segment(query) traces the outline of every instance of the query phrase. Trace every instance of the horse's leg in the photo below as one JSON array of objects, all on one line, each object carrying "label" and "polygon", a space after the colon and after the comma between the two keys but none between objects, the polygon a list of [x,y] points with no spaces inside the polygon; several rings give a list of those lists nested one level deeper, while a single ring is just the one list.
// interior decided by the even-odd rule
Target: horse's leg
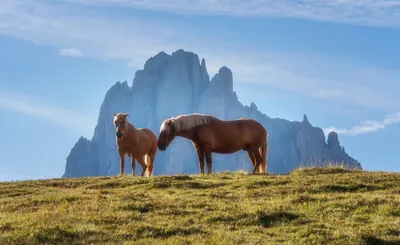
[{"label": "horse's leg", "polygon": [[268,133],[266,133],[266,135],[264,139],[259,148],[259,152],[262,157],[262,164],[261,171],[262,173],[266,173],[267,171],[267,167],[268,161],[267,163],[268,157]]},{"label": "horse's leg", "polygon": [[205,156],[203,149],[200,148],[200,147],[193,143],[194,146],[198,157],[198,162],[201,175],[202,174],[204,174],[204,154]]},{"label": "horse's leg", "polygon": [[259,152],[258,149],[258,147],[251,147],[251,151],[253,152],[255,159],[255,164],[253,168],[253,172],[252,173],[254,174],[258,172],[262,166],[261,167],[262,163],[262,157]]},{"label": "horse's leg", "polygon": [[205,155],[203,151],[201,150],[196,150],[198,157],[198,165],[199,163],[200,173],[203,174],[204,174],[204,169],[205,165],[204,160],[204,155]]},{"label": "horse's leg", "polygon": [[146,161],[148,168],[148,176],[149,178],[152,174],[154,165],[154,155],[152,153],[148,153],[147,156],[147,161]]},{"label": "horse's leg", "polygon": [[133,155],[131,155],[131,164],[132,172],[132,176],[135,176],[136,175],[135,170],[135,165],[136,167],[135,161],[135,157],[134,159]]},{"label": "horse's leg", "polygon": [[261,145],[258,150],[257,152],[260,154],[261,158],[261,162],[259,172],[262,173],[266,173],[267,153],[268,149],[265,148],[264,144],[261,144]]},{"label": "horse's leg", "polygon": [[[259,150],[257,150],[253,152],[254,156],[257,156],[259,157],[259,161],[257,162],[259,162],[258,167],[256,170],[257,173],[263,173],[262,155]],[[257,159],[256,157],[254,158]]]},{"label": "horse's leg", "polygon": [[136,158],[136,159],[141,166],[142,168],[141,176],[144,176],[145,172],[146,174],[147,169],[147,165],[144,160],[145,155],[144,157],[140,157]]},{"label": "horse's leg", "polygon": [[262,163],[259,165],[259,168],[258,173],[264,173],[264,167]]},{"label": "horse's leg", "polygon": [[254,155],[249,148],[247,151],[246,149],[246,151],[251,162],[253,166],[253,169],[254,167],[256,163],[255,164],[255,159]]},{"label": "horse's leg", "polygon": [[148,177],[152,176],[154,165],[154,155],[153,155],[150,153],[148,153],[147,156],[146,165],[147,163],[147,175]]},{"label": "horse's leg", "polygon": [[150,168],[149,172],[149,176],[152,176],[153,174],[154,169],[154,165],[155,157],[157,153],[157,139],[155,135],[153,134],[154,137],[153,138],[154,141],[153,141],[151,149],[149,155],[150,157],[149,170]]},{"label": "horse's leg", "polygon": [[207,150],[204,152],[207,166],[208,172],[208,174],[212,174],[212,152],[209,150]]},{"label": "horse's leg", "polygon": [[125,156],[125,152],[124,152],[120,150],[117,151],[119,151],[120,161],[120,174],[117,176],[122,176],[124,174],[124,170]]}]

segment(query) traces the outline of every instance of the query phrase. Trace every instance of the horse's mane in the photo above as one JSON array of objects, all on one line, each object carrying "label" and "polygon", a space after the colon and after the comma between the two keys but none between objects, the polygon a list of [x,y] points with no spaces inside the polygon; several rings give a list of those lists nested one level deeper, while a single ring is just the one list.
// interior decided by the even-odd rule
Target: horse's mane
[{"label": "horse's mane", "polygon": [[167,119],[173,121],[173,126],[175,131],[178,132],[189,130],[197,126],[199,126],[212,123],[220,120],[217,118],[207,114],[199,114],[195,113],[193,114],[179,115],[178,117]]}]

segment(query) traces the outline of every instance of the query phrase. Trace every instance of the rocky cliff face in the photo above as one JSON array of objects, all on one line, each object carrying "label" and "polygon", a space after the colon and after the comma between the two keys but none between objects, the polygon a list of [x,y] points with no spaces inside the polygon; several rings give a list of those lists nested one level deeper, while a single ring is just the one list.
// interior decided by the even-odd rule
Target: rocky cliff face
[{"label": "rocky cliff face", "polygon": [[[302,122],[292,122],[281,119],[273,119],[260,112],[254,102],[249,106],[242,105],[233,89],[233,76],[231,70],[223,66],[210,82],[204,59],[200,61],[195,53],[178,50],[170,55],[161,52],[148,60],[145,64],[143,70],[137,71],[131,87],[126,82],[122,83],[118,82],[108,91],[103,102],[94,135],[91,141],[81,137],[68,155],[64,177],[115,175],[119,173],[119,161],[115,143],[115,130],[113,124],[112,114],[118,112],[128,112],[130,122],[138,128],[143,127],[149,128],[158,135],[161,122],[170,117],[190,113],[204,113],[213,115],[221,119],[234,119],[240,117],[247,117],[252,118],[262,123],[269,133],[269,144],[268,173],[286,173],[301,165],[323,165],[335,163],[344,164],[352,168],[361,168],[360,163],[349,156],[340,145],[337,133],[331,132],[326,143],[322,129],[312,126],[305,115]],[[188,140],[177,137],[165,152],[158,151],[156,156],[154,174],[198,173],[197,158],[192,145]],[[213,168],[215,172],[227,170],[234,171],[240,169],[251,170],[251,165],[245,152],[241,151],[230,155],[213,154]],[[129,163],[125,170],[130,172]],[[139,166],[136,171],[141,171]],[[127,158],[128,164],[131,159]]]}]

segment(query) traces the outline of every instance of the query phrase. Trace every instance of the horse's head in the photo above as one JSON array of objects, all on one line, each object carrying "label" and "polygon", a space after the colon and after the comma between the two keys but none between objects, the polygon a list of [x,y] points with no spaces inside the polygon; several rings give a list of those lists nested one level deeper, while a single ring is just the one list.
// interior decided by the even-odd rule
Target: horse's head
[{"label": "horse's head", "polygon": [[158,149],[162,151],[165,151],[168,146],[174,138],[175,137],[175,133],[174,126],[173,127],[174,120],[172,119],[166,119],[162,124],[160,128],[160,133],[158,139]]},{"label": "horse's head", "polygon": [[113,114],[114,118],[114,122],[116,129],[116,136],[118,139],[122,137],[127,129],[128,125],[127,119],[128,115],[128,113],[119,113],[117,114]]}]

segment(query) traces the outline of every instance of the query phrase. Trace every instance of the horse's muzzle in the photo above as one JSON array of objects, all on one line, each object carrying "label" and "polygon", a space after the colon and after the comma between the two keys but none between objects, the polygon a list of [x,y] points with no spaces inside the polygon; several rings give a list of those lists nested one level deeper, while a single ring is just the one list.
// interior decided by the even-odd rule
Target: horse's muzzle
[{"label": "horse's muzzle", "polygon": [[158,149],[162,151],[165,151],[166,150],[166,146],[159,143],[158,144]]},{"label": "horse's muzzle", "polygon": [[117,138],[121,138],[123,134],[121,132],[117,132],[116,135]]}]

